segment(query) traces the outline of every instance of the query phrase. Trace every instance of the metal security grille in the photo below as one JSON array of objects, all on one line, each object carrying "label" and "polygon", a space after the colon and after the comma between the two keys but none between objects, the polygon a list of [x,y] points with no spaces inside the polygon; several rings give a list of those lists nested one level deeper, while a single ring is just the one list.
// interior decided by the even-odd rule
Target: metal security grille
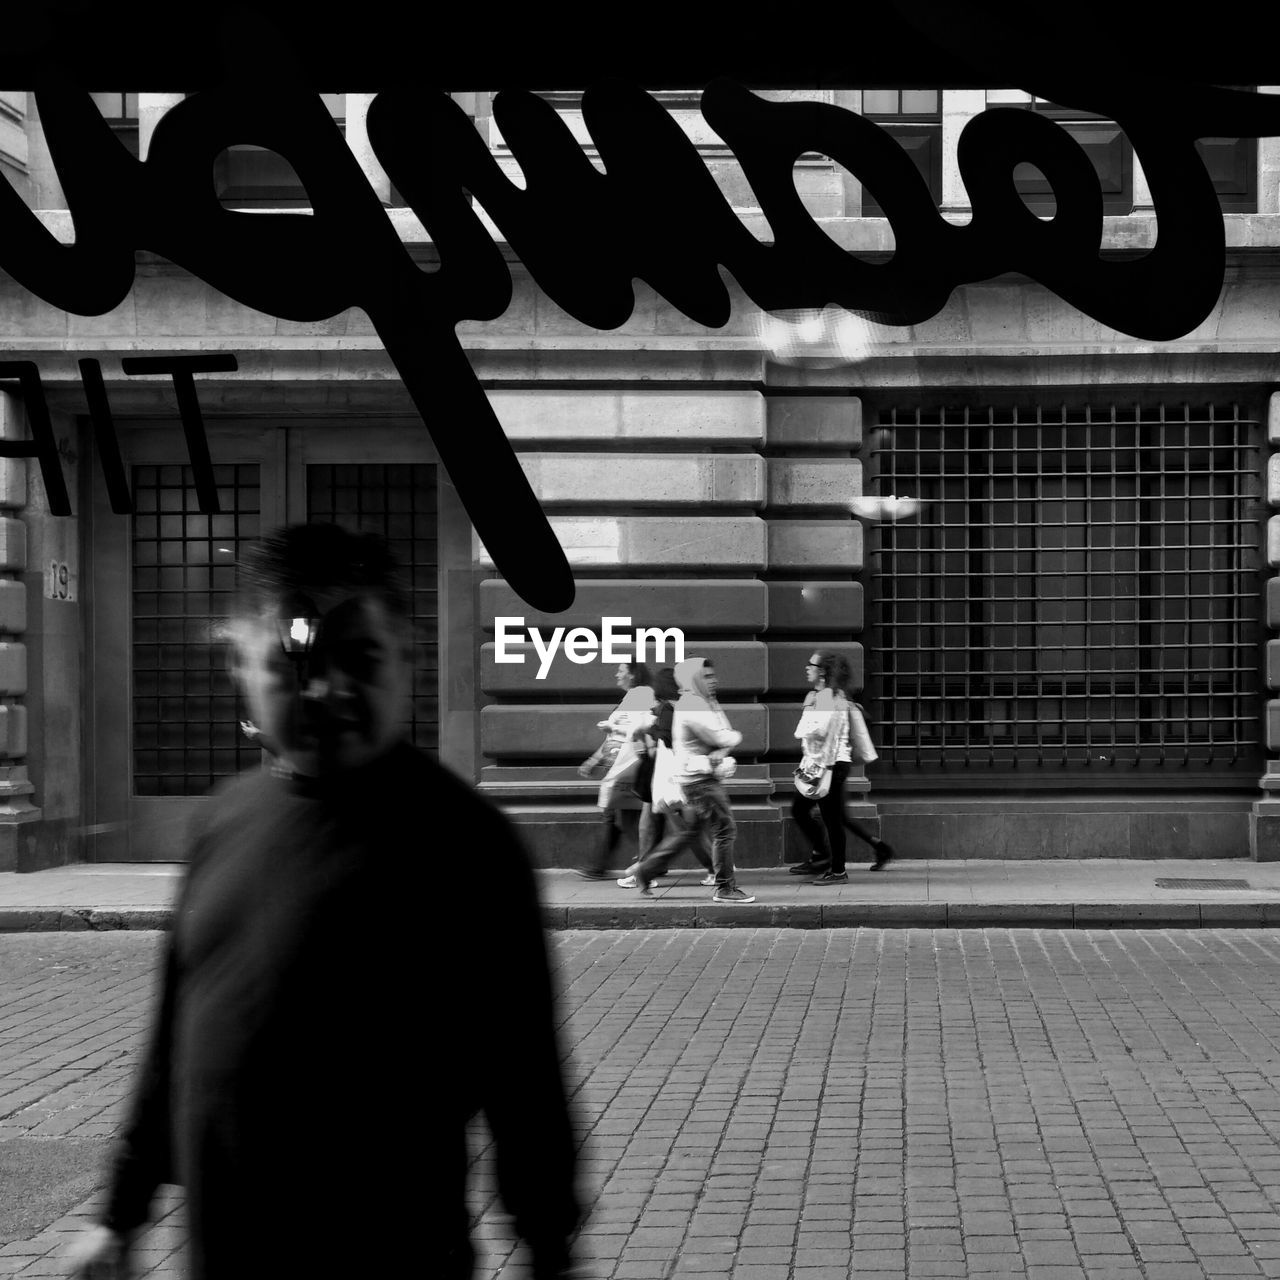
[{"label": "metal security grille", "polygon": [[413,743],[425,751],[436,753],[439,747],[439,702],[438,533],[436,467],[430,464],[375,465],[371,464],[307,465],[307,521],[336,523],[354,532],[371,532],[384,538],[408,577],[412,591],[415,651],[411,731]]},{"label": "metal security grille", "polygon": [[230,610],[239,547],[259,534],[259,469],[252,465],[214,467],[222,515],[200,513],[191,467],[176,466],[135,466],[132,471],[135,511],[131,532],[132,594],[133,788],[137,796],[203,795],[215,781],[255,764],[261,756],[239,733],[236,695],[226,668],[221,625]]},{"label": "metal security grille", "polygon": [[1250,890],[1249,881],[1242,879],[1226,879],[1183,877],[1169,877],[1155,879],[1155,887],[1169,889],[1237,890]]},{"label": "metal security grille", "polygon": [[1258,425],[1235,405],[918,411],[885,412],[869,449],[868,482],[872,492],[920,498],[919,516],[870,529],[870,660],[880,670],[870,685],[886,767],[918,772],[960,766],[992,773],[1029,766],[1105,771],[1107,783],[1187,766],[1216,773],[1260,768]]}]

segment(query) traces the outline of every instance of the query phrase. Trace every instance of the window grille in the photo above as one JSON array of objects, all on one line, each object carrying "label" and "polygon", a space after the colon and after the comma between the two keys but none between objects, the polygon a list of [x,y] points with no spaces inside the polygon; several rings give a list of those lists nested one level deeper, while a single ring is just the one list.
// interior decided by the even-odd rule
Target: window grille
[{"label": "window grille", "polygon": [[1258,423],[1234,404],[1196,407],[896,410],[883,413],[866,457],[869,491],[922,499],[918,517],[869,527],[869,687],[885,774],[974,769],[988,776],[1019,769],[1089,772],[1102,786],[1122,783],[1124,777],[1238,773],[1254,782],[1261,767],[1259,474]]},{"label": "window grille", "polygon": [[214,466],[221,515],[201,514],[190,466],[134,466],[132,473],[136,514],[132,522],[133,789],[137,796],[202,795],[219,779],[257,764],[261,753],[239,733],[237,699],[225,662],[223,620],[229,615],[239,548],[259,535],[259,469],[256,465]]},{"label": "window grille", "polygon": [[336,523],[354,532],[370,532],[384,538],[404,571],[411,593],[415,636],[412,709],[409,730],[416,746],[433,754],[439,749],[438,538],[436,469],[432,464],[326,464],[307,466],[307,520]]}]

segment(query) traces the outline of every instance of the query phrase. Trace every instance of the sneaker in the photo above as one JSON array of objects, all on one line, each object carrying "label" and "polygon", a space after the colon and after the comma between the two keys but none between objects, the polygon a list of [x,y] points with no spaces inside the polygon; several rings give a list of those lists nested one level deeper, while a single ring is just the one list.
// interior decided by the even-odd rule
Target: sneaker
[{"label": "sneaker", "polygon": [[618,879],[616,882],[618,886],[629,889],[636,888],[638,883],[635,874],[630,874]]},{"label": "sneaker", "polygon": [[817,864],[811,859],[806,859],[798,864],[793,864],[788,868],[790,873],[794,875],[808,875],[817,874],[825,870],[825,864]]},{"label": "sneaker", "polygon": [[872,845],[875,850],[875,860],[870,869],[874,871],[882,870],[891,860],[894,856],[894,851],[890,845],[881,840]]},{"label": "sneaker", "polygon": [[714,874],[707,874],[699,883],[701,887],[714,887],[718,884]]},{"label": "sneaker", "polygon": [[829,871],[808,883],[815,885],[831,885],[848,883],[849,879],[847,872],[839,872]]},{"label": "sneaker", "polygon": [[609,878],[608,872],[604,871],[599,871],[583,868],[575,868],[575,873],[581,878],[588,880],[604,880]]},{"label": "sneaker", "polygon": [[712,903],[732,905],[752,903],[756,900],[754,896],[748,894],[740,888],[735,888],[731,890],[717,890],[712,898]]}]

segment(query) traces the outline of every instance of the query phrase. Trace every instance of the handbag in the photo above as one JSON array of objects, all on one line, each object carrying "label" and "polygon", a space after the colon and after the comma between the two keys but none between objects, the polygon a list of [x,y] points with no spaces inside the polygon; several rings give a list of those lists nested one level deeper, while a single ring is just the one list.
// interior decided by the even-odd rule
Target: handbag
[{"label": "handbag", "polygon": [[606,774],[616,761],[621,742],[616,736],[610,735],[603,740],[601,744],[579,767],[579,775],[585,777],[592,777],[603,769]]},{"label": "handbag", "polygon": [[[806,752],[799,765],[794,771],[793,778],[798,794],[809,799],[820,799],[828,794],[831,782],[831,766],[823,764],[823,755]],[[814,703],[815,695],[810,694],[806,701],[794,736],[800,740],[823,738],[826,746],[830,750],[831,742],[829,731],[832,713],[829,709],[819,709]]]},{"label": "handbag", "polygon": [[810,799],[819,799],[825,797],[829,792],[832,774],[831,768],[822,766],[818,760],[808,757],[796,768],[793,775],[796,788],[800,795]]},{"label": "handbag", "polygon": [[644,756],[632,740],[626,740],[619,745],[610,768],[601,781],[597,804],[602,809],[618,807],[638,807],[640,803],[633,789],[633,782]]},{"label": "handbag", "polygon": [[664,743],[660,742],[657,749],[651,782],[651,805],[654,812],[665,813],[682,808],[685,803],[685,796],[676,776],[675,757],[673,750]]}]

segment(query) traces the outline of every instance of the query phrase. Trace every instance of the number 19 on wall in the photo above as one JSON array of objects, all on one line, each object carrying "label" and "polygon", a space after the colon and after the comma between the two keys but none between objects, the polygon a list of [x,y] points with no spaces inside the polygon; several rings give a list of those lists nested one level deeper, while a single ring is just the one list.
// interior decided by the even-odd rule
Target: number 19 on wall
[{"label": "number 19 on wall", "polygon": [[45,575],[45,598],[59,600],[74,600],[74,584],[68,564],[57,560],[48,562]]}]

